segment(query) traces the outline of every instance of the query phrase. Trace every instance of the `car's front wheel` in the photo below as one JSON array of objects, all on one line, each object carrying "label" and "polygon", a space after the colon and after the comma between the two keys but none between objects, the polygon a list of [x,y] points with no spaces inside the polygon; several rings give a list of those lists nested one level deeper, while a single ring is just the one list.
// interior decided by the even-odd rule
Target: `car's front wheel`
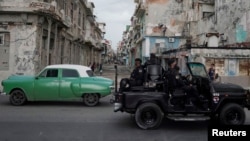
[{"label": "car's front wheel", "polygon": [[161,123],[164,116],[164,115],[160,107],[157,105],[153,103],[145,103],[141,105],[137,108],[135,115],[135,119],[136,123],[140,128],[145,129],[154,129],[159,127]]},{"label": "car's front wheel", "polygon": [[223,107],[219,115],[219,120],[221,124],[226,125],[240,125],[244,124],[245,120],[245,114],[244,110],[241,106],[237,104],[231,103],[232,104],[228,104]]},{"label": "car's front wheel", "polygon": [[98,94],[94,94],[96,93],[92,94],[94,93],[90,94],[84,94],[83,99],[84,104],[87,106],[96,106],[99,102],[99,98]]},{"label": "car's front wheel", "polygon": [[10,95],[9,99],[11,104],[15,106],[19,106],[25,104],[25,103],[27,100],[26,96],[24,92],[20,90],[15,90],[11,92]]}]

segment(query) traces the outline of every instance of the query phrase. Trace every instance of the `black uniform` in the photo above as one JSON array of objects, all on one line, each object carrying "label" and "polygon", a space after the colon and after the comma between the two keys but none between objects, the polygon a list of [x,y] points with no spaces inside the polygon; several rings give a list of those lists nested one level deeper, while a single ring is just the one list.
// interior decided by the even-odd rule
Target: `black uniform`
[{"label": "black uniform", "polygon": [[130,82],[131,86],[139,86],[143,85],[145,75],[144,70],[145,69],[141,66],[137,67],[136,67],[131,74],[130,78]]},{"label": "black uniform", "polygon": [[[168,93],[174,94],[173,93],[176,88],[180,88],[183,87],[184,84],[179,75],[178,68],[176,67],[174,68],[169,68],[165,73],[166,81],[165,83],[166,87],[164,88],[167,88],[166,91]],[[179,79],[176,78],[180,77],[179,78]]]},{"label": "black uniform", "polygon": [[167,93],[172,94],[174,93],[175,89],[183,89],[183,90],[187,95],[187,99],[190,99],[195,105],[200,107],[201,106],[200,101],[199,95],[196,87],[192,85],[192,82],[183,81],[181,77],[181,76],[178,71],[179,71],[179,67],[177,66],[173,67],[175,68],[169,68],[169,69],[166,73],[166,80],[167,82],[165,84],[167,89],[166,90]]}]

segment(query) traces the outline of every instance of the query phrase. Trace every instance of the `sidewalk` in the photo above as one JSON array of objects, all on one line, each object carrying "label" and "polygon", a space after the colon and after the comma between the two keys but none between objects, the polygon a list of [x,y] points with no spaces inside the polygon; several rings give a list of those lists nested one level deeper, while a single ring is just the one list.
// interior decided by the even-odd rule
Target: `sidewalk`
[{"label": "sidewalk", "polygon": [[[100,70],[96,70],[95,73],[96,76],[100,76],[109,78],[114,80],[115,78],[115,64],[104,64],[103,67],[102,76],[99,71]],[[117,65],[118,73],[118,79],[123,78],[129,77],[131,72],[130,70],[131,69],[124,65]]]}]

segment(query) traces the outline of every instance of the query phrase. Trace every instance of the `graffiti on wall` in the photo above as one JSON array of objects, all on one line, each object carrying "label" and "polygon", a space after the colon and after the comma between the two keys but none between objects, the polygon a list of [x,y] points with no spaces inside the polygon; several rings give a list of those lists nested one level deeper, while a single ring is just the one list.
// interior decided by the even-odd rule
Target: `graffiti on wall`
[{"label": "graffiti on wall", "polygon": [[250,25],[249,27],[250,21],[250,11],[247,11],[247,12],[243,14],[241,18],[239,18],[239,19],[236,26],[236,41],[239,43],[245,42],[249,42],[250,36],[249,37],[248,33],[250,30]]},{"label": "graffiti on wall", "polygon": [[33,70],[34,69],[34,65],[32,60],[34,59],[30,58],[20,58],[18,57],[16,58],[17,66],[16,65],[18,73],[27,72],[25,71]]},{"label": "graffiti on wall", "polygon": [[24,75],[33,75],[35,72],[36,67],[38,63],[37,60],[38,55],[39,57],[39,53],[36,49],[36,28],[28,27],[25,28],[25,31],[23,27],[15,34],[20,38],[15,40],[19,41],[16,44],[15,62],[15,70],[16,74]]},{"label": "graffiti on wall", "polygon": [[239,42],[245,42],[247,39],[247,31],[245,30],[243,25],[237,25],[236,30],[236,41]]}]

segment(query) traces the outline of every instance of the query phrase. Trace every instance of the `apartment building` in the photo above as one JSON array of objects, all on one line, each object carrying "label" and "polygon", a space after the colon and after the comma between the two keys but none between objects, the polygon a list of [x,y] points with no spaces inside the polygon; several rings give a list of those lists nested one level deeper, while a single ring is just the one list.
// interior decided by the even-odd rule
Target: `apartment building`
[{"label": "apartment building", "polygon": [[133,58],[139,57],[146,61],[150,53],[155,53],[162,61],[162,65],[166,67],[166,61],[170,58],[174,57],[178,59],[179,66],[181,66],[182,73],[187,73],[187,70],[184,66],[187,61],[192,61],[201,62],[205,64],[208,69],[211,63],[215,63],[216,71],[221,77],[221,80],[225,82],[231,82],[240,84],[245,87],[249,87],[250,83],[249,74],[250,76],[250,37],[248,33],[250,32],[249,23],[249,15],[250,2],[247,0],[234,1],[236,0],[154,0],[133,0],[137,5],[134,13],[131,19],[131,27],[127,33],[128,35],[125,42],[126,44],[124,47],[129,51],[130,61],[133,65]]}]

